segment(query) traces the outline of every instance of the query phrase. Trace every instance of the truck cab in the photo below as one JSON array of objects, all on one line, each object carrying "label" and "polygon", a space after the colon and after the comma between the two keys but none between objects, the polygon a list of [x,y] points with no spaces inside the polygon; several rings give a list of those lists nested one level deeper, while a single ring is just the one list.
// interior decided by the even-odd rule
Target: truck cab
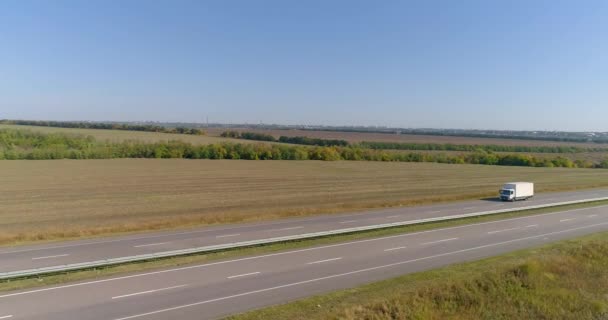
[{"label": "truck cab", "polygon": [[513,189],[501,189],[500,192],[500,199],[503,201],[514,201],[515,195],[515,190]]}]

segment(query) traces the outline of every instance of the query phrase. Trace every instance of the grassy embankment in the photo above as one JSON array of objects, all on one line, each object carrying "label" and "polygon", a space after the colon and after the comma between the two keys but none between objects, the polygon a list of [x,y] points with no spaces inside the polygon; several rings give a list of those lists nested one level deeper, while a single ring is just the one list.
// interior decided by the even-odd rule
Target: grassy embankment
[{"label": "grassy embankment", "polygon": [[418,204],[481,198],[495,195],[499,186],[507,180],[530,180],[536,182],[538,192],[557,191],[601,187],[608,187],[608,170],[507,167],[472,165],[451,165],[428,163],[339,162],[303,161],[256,161],[156,159],[116,159],[112,160],[92,160],[2,161],[0,167],[3,182],[0,186],[0,243],[6,245],[37,241],[43,241],[225,223],[268,220],[280,218],[394,206],[406,206]]},{"label": "grassy embankment", "polygon": [[608,237],[608,233],[601,233],[573,240],[565,241],[534,249],[525,250],[479,261],[451,266],[436,270],[408,275],[356,288],[318,296],[229,318],[230,320],[285,319],[301,320],[330,319],[358,319],[381,320],[404,319],[570,319],[608,319]]}]

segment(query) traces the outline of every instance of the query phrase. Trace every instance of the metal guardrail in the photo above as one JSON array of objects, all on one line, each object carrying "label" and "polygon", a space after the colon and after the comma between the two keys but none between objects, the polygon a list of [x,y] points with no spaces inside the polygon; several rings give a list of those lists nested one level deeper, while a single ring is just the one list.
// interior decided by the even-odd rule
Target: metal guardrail
[{"label": "metal guardrail", "polygon": [[0,273],[0,280],[4,280],[36,276],[46,274],[89,269],[127,263],[179,256],[237,248],[291,241],[307,239],[366,231],[433,222],[454,220],[458,219],[513,212],[569,205],[601,201],[608,200],[608,197],[597,198],[571,201],[506,209],[479,212],[430,218],[412,220],[390,223],[340,229],[287,236],[262,239],[208,246],[146,254],[125,257],[113,258],[88,262],[62,265],[40,268]]}]

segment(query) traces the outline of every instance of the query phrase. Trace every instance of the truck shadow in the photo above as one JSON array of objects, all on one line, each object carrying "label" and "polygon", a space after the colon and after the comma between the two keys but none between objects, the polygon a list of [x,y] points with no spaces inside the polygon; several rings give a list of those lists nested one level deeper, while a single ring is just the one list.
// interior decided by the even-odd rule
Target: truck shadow
[{"label": "truck shadow", "polygon": [[487,197],[489,198],[484,198],[480,199],[481,201],[496,202],[502,202],[502,200],[501,200],[497,197]]}]

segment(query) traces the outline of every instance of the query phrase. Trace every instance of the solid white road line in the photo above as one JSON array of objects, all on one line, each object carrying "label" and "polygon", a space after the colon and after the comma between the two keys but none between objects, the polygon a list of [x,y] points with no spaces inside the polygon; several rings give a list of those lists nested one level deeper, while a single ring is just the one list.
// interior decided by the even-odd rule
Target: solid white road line
[{"label": "solid white road line", "polygon": [[151,290],[140,292],[129,294],[118,296],[113,297],[110,299],[118,299],[123,298],[140,295],[152,293],[169,290],[183,287],[187,286],[185,283],[184,285],[180,285],[164,288],[159,289]]},{"label": "solid white road line", "polygon": [[6,319],[11,318],[14,316],[12,315],[7,315],[5,316],[0,316],[0,319]]},{"label": "solid white road line", "polygon": [[301,281],[273,287],[261,289],[213,299],[164,309],[154,311],[120,318],[113,320],[126,320],[173,311],[211,303],[270,291],[312,283],[351,275],[361,273],[407,264],[463,253],[502,245],[517,242],[540,238],[550,235],[560,234],[583,229],[596,227],[600,225],[608,225],[608,222],[598,224],[574,228],[533,236],[516,239],[464,249],[425,257],[409,260],[363,269],[356,270],[344,273],[331,275],[323,277]]},{"label": "solid white road line", "polygon": [[[197,265],[176,268],[125,276],[72,284],[31,290],[1,295],[0,298],[5,298],[43,292],[95,284],[149,276],[173,272],[178,272],[187,270],[205,268],[213,266],[246,261],[255,260],[272,257],[326,249],[364,243],[380,241],[388,239],[394,239],[414,236],[422,234],[426,234],[451,230],[462,229],[483,225],[489,225],[513,221],[517,221],[560,214],[589,210],[591,208],[582,208],[565,211],[561,211],[535,215],[492,221],[464,225],[416,232],[369,239],[354,241],[296,250],[242,258]],[[595,226],[603,225],[608,223],[600,223]],[[607,206],[601,206],[593,208],[602,208]]]},{"label": "solid white road line", "polygon": [[593,214],[591,215],[586,216],[589,218],[597,217],[597,214]]},{"label": "solid white road line", "polygon": [[32,260],[36,260],[49,259],[63,257],[69,256],[69,254],[62,254],[60,255],[46,256],[42,257],[38,257],[32,258]]},{"label": "solid white road line", "polygon": [[536,224],[532,224],[534,225],[529,225],[524,228],[530,228],[537,227],[540,225]]},{"label": "solid white road line", "polygon": [[452,241],[460,239],[458,238],[451,238],[449,239],[444,239],[436,241],[422,243],[422,245],[436,244],[439,243]]},{"label": "solid white road line", "polygon": [[307,263],[307,265],[317,264],[333,261],[344,259],[341,257],[337,257],[339,258],[335,258],[323,260],[311,262]]},{"label": "solid white road line", "polygon": [[517,227],[513,228],[506,229],[491,231],[487,232],[487,234],[492,234],[504,232],[520,229],[520,227]]},{"label": "solid white road line", "polygon": [[221,238],[232,237],[239,236],[242,234],[230,234],[226,235],[221,235],[215,237],[217,238]]},{"label": "solid white road line", "polygon": [[260,274],[260,272],[251,272],[253,273],[249,273],[237,275],[227,277],[227,279],[230,279],[243,277],[247,276]]},{"label": "solid white road line", "polygon": [[342,221],[339,223],[343,224],[352,223],[359,221],[357,220],[349,220],[347,221]]},{"label": "solid white road line", "polygon": [[160,243],[156,243],[140,245],[133,246],[136,248],[152,246],[156,246],[166,244],[170,242],[162,242]]},{"label": "solid white road line", "polygon": [[398,247],[386,249],[383,251],[386,252],[393,251],[408,248],[404,246],[401,247]]},{"label": "solid white road line", "polygon": [[570,218],[568,219],[561,219],[560,222],[565,222],[569,221],[576,220],[576,218]]},{"label": "solid white road line", "polygon": [[268,231],[285,231],[299,229],[305,228],[302,226],[297,226],[295,227],[290,227],[278,229],[273,229]]}]

